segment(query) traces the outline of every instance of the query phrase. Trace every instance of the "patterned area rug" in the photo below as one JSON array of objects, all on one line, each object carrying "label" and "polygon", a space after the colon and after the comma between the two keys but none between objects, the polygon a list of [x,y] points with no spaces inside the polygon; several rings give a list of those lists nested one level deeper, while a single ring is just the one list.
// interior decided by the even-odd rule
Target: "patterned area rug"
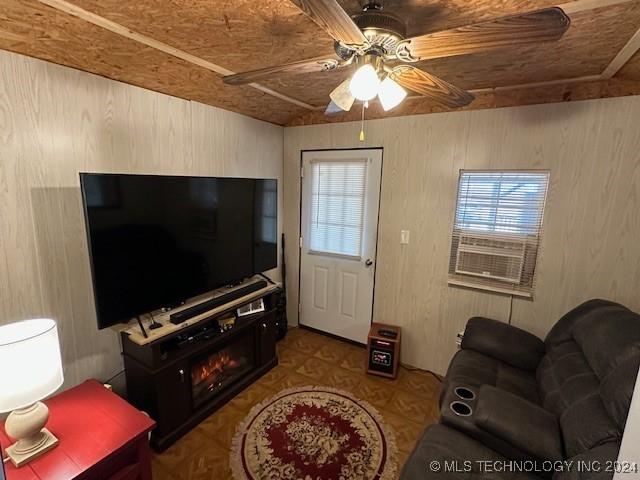
[{"label": "patterned area rug", "polygon": [[231,466],[235,480],[291,479],[302,480],[349,480],[353,479],[370,480],[391,480],[397,477],[397,455],[393,431],[382,422],[382,417],[372,406],[355,398],[349,392],[323,387],[302,387],[284,391],[254,407],[243,422],[238,426],[231,451]]}]

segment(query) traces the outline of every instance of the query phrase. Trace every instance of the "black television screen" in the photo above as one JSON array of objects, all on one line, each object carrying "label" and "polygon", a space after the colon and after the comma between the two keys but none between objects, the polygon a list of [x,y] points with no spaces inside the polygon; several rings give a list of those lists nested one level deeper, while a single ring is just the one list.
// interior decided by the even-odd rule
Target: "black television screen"
[{"label": "black television screen", "polygon": [[156,309],[174,306],[187,299],[275,267],[277,263],[277,179],[257,179],[81,173],[80,178],[84,205],[98,323],[99,328],[104,328]]}]

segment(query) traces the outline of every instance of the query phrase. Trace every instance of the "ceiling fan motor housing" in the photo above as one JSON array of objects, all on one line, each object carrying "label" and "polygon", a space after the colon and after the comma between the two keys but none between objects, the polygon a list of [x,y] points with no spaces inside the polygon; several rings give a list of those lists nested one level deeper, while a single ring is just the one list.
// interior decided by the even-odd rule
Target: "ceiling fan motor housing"
[{"label": "ceiling fan motor housing", "polygon": [[398,44],[406,35],[406,27],[404,23],[400,18],[377,9],[366,9],[361,13],[354,16],[353,21],[364,34],[368,42],[365,52],[376,52],[386,57],[395,56],[395,52]]},{"label": "ceiling fan motor housing", "polygon": [[377,10],[368,10],[354,16],[354,21],[359,28],[366,34],[370,31],[374,31],[374,34],[378,35],[385,34],[395,36],[399,40],[405,38],[406,34],[406,27],[403,21],[399,18],[393,15]]}]

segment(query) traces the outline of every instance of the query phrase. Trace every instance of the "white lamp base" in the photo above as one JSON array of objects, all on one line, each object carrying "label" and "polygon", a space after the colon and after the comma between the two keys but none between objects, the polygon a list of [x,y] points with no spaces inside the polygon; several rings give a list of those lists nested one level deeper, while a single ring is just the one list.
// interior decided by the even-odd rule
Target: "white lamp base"
[{"label": "white lamp base", "polygon": [[7,434],[18,441],[6,449],[7,455],[15,466],[19,467],[48,451],[58,444],[58,439],[45,428],[43,428],[48,419],[49,413],[48,408],[41,402],[37,402],[25,408],[15,410],[9,415],[5,423],[5,429]]},{"label": "white lamp base", "polygon": [[15,467],[20,467],[55,447],[59,442],[57,438],[47,429],[43,428],[38,436],[38,440],[29,446],[23,446],[20,441],[6,448],[7,455]]}]

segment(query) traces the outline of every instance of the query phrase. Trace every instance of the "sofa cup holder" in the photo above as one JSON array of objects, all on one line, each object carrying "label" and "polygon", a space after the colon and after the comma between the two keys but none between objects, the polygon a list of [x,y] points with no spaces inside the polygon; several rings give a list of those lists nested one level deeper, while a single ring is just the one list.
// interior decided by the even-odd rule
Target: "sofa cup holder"
[{"label": "sofa cup holder", "polygon": [[476,398],[476,394],[471,390],[469,388],[463,387],[456,387],[454,390],[455,395],[459,398],[463,400],[473,400]]},{"label": "sofa cup holder", "polygon": [[455,415],[465,417],[469,416],[473,413],[473,409],[467,404],[460,401],[454,401],[450,404],[450,408]]}]

